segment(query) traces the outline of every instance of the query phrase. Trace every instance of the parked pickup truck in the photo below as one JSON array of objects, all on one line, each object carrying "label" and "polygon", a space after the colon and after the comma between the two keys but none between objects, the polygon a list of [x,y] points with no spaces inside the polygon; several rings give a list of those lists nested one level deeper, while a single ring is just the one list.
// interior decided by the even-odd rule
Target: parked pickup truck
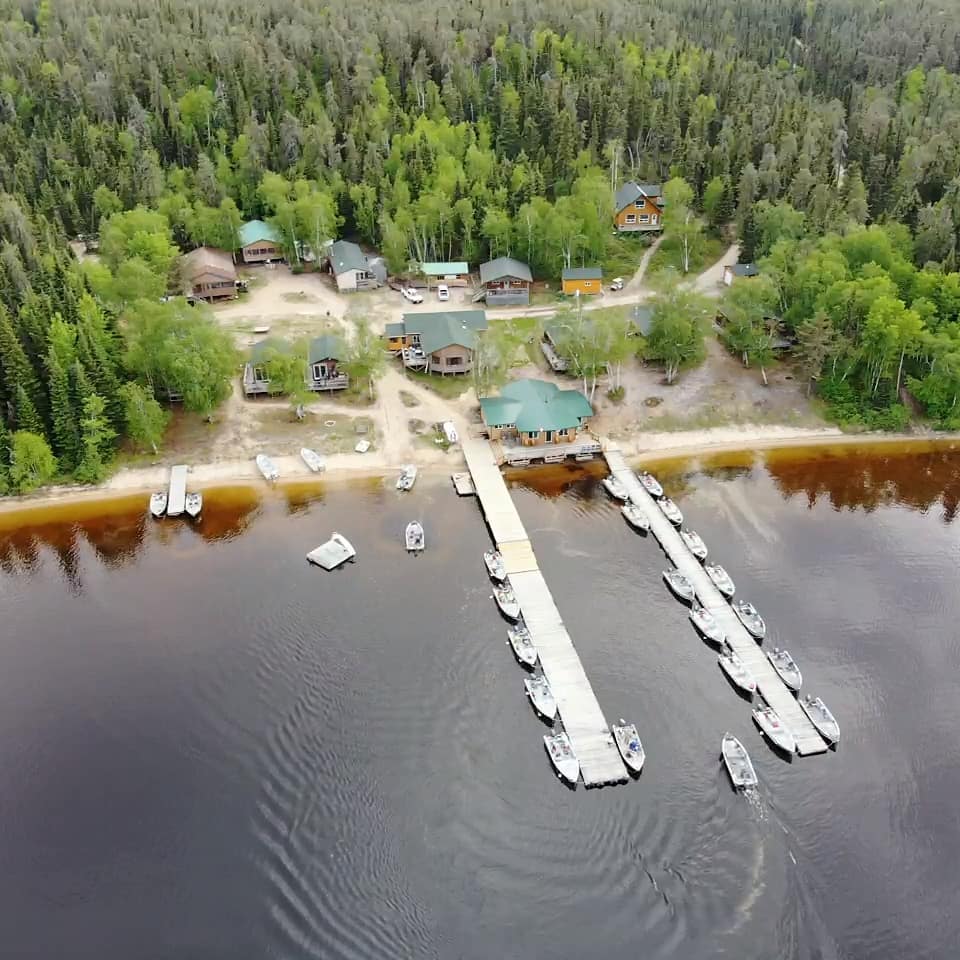
[{"label": "parked pickup truck", "polygon": [[619,291],[623,289],[624,285],[624,278],[619,277],[612,280],[609,289],[612,291]]},{"label": "parked pickup truck", "polygon": [[411,303],[423,303],[423,297],[414,287],[404,287],[400,289],[403,297]]}]

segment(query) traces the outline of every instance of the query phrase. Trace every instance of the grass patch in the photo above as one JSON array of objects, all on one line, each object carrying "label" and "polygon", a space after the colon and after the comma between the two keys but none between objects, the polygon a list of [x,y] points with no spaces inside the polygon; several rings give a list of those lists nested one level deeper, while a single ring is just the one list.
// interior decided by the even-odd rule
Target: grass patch
[{"label": "grass patch", "polygon": [[318,394],[316,399],[327,399],[339,405],[348,407],[363,408],[373,406],[377,400],[376,389],[372,397],[366,386],[361,388],[351,384],[347,389]]},{"label": "grass patch", "polygon": [[370,418],[328,413],[310,414],[304,421],[297,421],[288,409],[273,408],[261,412],[257,419],[258,431],[266,443],[270,443],[281,452],[291,452],[305,444],[322,453],[329,454],[353,452],[356,443],[362,438],[371,442],[371,449],[376,449],[376,431]]},{"label": "grass patch", "polygon": [[407,369],[404,376],[440,396],[447,399],[457,399],[472,386],[471,376],[459,376],[453,375],[449,377],[417,371]]},{"label": "grass patch", "polygon": [[399,397],[404,407],[411,408],[419,406],[420,404],[419,400],[411,393],[404,390],[399,390]]},{"label": "grass patch", "polygon": [[[698,274],[718,260],[727,248],[727,244],[718,236],[705,233],[703,241],[693,257],[691,255],[688,278]],[[653,255],[648,266],[647,277],[652,276],[667,269],[675,269],[678,273],[682,273],[682,252],[679,245],[672,242],[668,235]]]},{"label": "grass patch", "polygon": [[640,261],[648,248],[659,234],[655,232],[650,234],[623,235],[619,234],[608,237],[605,253],[601,264],[604,284],[608,287],[611,280],[619,276],[628,282],[639,267]]},{"label": "grass patch", "polygon": [[303,291],[291,292],[281,294],[281,298],[284,302],[293,303],[304,303],[315,302],[317,298],[310,294]]}]

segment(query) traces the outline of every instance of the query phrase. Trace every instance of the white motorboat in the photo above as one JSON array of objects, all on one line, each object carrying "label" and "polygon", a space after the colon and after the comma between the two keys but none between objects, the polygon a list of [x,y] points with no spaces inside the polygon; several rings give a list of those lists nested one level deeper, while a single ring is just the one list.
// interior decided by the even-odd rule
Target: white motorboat
[{"label": "white motorboat", "polygon": [[723,596],[728,600],[732,598],[735,592],[735,586],[732,579],[723,567],[718,564],[705,564],[704,569],[707,575]]},{"label": "white motorboat", "polygon": [[188,516],[195,520],[202,512],[203,501],[202,494],[198,493],[188,493],[185,498],[185,510]]},{"label": "white motorboat", "polygon": [[649,519],[642,509],[632,502],[628,501],[621,508],[621,512],[629,524],[635,529],[642,532],[648,531],[650,527],[650,523]]},{"label": "white motorboat", "polygon": [[524,682],[526,693],[535,711],[545,719],[552,722],[557,716],[557,703],[547,680],[542,674],[525,677]]},{"label": "white motorboat", "polygon": [[156,492],[151,495],[149,503],[149,510],[152,517],[160,519],[164,515],[167,505],[167,494],[164,492]]},{"label": "white motorboat", "polygon": [[773,745],[791,756],[796,750],[796,741],[792,733],[784,726],[777,713],[767,704],[761,701],[753,710],[753,718],[762,732]]},{"label": "white motorboat", "polygon": [[663,571],[663,578],[670,589],[679,600],[688,603],[692,603],[695,597],[694,588],[688,579],[679,571],[675,569],[673,570]]},{"label": "white motorboat", "polygon": [[442,429],[448,444],[452,445],[458,443],[459,439],[455,426],[452,420],[448,420],[442,422]]},{"label": "white motorboat", "polygon": [[611,475],[604,478],[602,483],[610,496],[621,501],[627,501],[629,498],[629,492],[621,481],[613,475]]},{"label": "white motorboat", "polygon": [[839,725],[831,712],[820,698],[807,695],[799,699],[800,705],[818,731],[828,743],[835,744],[839,741],[840,735]]},{"label": "white motorboat", "polygon": [[415,483],[419,472],[415,464],[407,464],[402,467],[402,471],[396,483],[396,489],[400,491],[407,491],[411,490]]},{"label": "white motorboat", "polygon": [[265,479],[269,482],[276,482],[280,475],[278,469],[270,458],[264,454],[260,454],[255,457],[255,462],[259,470]]},{"label": "white motorboat", "polygon": [[788,651],[775,648],[767,653],[769,661],[788,688],[794,692],[799,692],[802,685],[802,675],[796,663]]},{"label": "white motorboat", "polygon": [[610,725],[617,746],[626,765],[631,772],[640,773],[645,761],[645,753],[635,724],[628,724],[622,717],[618,724]]},{"label": "white motorboat", "polygon": [[579,778],[580,772],[579,763],[574,753],[566,732],[544,735],[543,740],[550,759],[558,775],[571,784],[575,784]]},{"label": "white motorboat", "polygon": [[751,697],[756,692],[757,686],[756,681],[743,662],[729,644],[725,644],[718,655],[718,663],[723,671],[738,688]]},{"label": "white motorboat", "polygon": [[526,666],[534,667],[538,658],[538,654],[526,627],[523,623],[508,627],[507,631],[508,641],[519,662]]},{"label": "white motorboat", "polygon": [[758,785],[758,779],[747,751],[740,741],[730,733],[725,733],[722,742],[721,754],[734,787],[741,789]]},{"label": "white motorboat", "polygon": [[519,620],[521,613],[520,605],[507,579],[501,584],[495,584],[493,588],[493,595],[498,607],[505,616],[514,621]]},{"label": "white motorboat", "polygon": [[638,473],[638,480],[647,492],[654,498],[659,498],[663,496],[664,492],[662,486],[653,475],[646,471]]},{"label": "white motorboat", "polygon": [[371,447],[371,442],[366,439],[362,439],[357,442],[354,448],[355,452],[363,454],[369,451]]},{"label": "white motorboat", "polygon": [[404,535],[406,548],[409,552],[421,552],[425,547],[425,534],[423,526],[417,521],[412,521],[407,524]]},{"label": "white motorboat", "polygon": [[703,562],[706,558],[708,554],[708,550],[702,538],[694,531],[686,529],[680,529],[680,536],[683,541],[695,558]]},{"label": "white motorboat", "polygon": [[329,540],[307,554],[308,561],[329,571],[335,569],[347,561],[352,561],[356,555],[356,550],[347,538],[337,532],[333,532]]},{"label": "white motorboat", "polygon": [[746,601],[738,601],[731,604],[738,618],[749,633],[758,641],[762,641],[765,636],[766,630],[765,622],[756,609],[752,604]]},{"label": "white motorboat", "polygon": [[696,603],[692,607],[689,614],[689,618],[696,628],[704,638],[715,644],[720,645],[725,644],[726,636],[713,614],[700,604]]},{"label": "white motorboat", "polygon": [[305,464],[312,472],[317,473],[325,471],[325,461],[323,457],[310,448],[301,448],[300,455]]},{"label": "white motorboat", "polygon": [[657,501],[661,510],[668,519],[678,527],[682,525],[683,521],[683,515],[672,499],[666,497]]},{"label": "white motorboat", "polygon": [[495,550],[487,550],[483,556],[485,565],[489,575],[494,581],[501,582],[507,579],[507,574],[503,558],[499,551]]}]

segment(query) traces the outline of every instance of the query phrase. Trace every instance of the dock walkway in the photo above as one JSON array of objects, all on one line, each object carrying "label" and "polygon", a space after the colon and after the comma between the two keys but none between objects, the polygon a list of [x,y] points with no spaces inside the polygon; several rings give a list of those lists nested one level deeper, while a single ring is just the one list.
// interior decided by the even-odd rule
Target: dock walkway
[{"label": "dock walkway", "polygon": [[168,517],[178,517],[185,511],[186,489],[188,466],[184,465],[176,465],[171,468],[169,483],[166,513]]},{"label": "dock walkway", "polygon": [[674,525],[666,518],[651,496],[643,487],[619,450],[608,450],[604,452],[611,473],[625,485],[633,502],[645,512],[650,521],[650,529],[673,564],[691,583],[701,604],[710,611],[724,632],[730,645],[753,675],[763,698],[777,713],[784,724],[795,736],[799,755],[806,755],[826,752],[827,745],[774,669],[760,647],[743,626],[730,605],[709,578],[700,563],[687,548]]},{"label": "dock walkway", "polygon": [[488,442],[464,437],[462,448],[483,510],[497,547],[502,554],[509,579],[520,605],[525,622],[538,653],[541,665],[556,700],[563,725],[579,762],[584,783],[589,787],[627,781],[627,773],[604,716],[574,646],[539,568],[527,534],[514,505]]}]

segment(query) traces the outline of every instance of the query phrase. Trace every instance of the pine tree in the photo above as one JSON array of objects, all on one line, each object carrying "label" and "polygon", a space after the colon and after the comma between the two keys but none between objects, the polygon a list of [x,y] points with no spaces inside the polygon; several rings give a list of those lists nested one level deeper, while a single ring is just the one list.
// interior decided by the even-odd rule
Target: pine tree
[{"label": "pine tree", "polygon": [[76,470],[76,479],[86,483],[96,483],[102,480],[105,473],[105,458],[113,441],[117,436],[105,414],[106,408],[105,400],[95,393],[87,397],[83,406],[83,415],[80,422],[82,456]]},{"label": "pine tree", "polygon": [[71,470],[77,465],[80,455],[80,442],[79,429],[72,402],[69,374],[52,352],[47,362],[48,374],[48,387],[54,451],[65,469]]},{"label": "pine tree", "polygon": [[32,366],[15,332],[7,310],[0,303],[0,373],[0,399],[9,405],[18,403],[18,388],[22,388],[30,402],[35,413],[37,408],[36,400],[39,395],[39,386]]},{"label": "pine tree", "polygon": [[25,431],[39,435],[44,436],[46,431],[42,420],[30,396],[22,384],[17,384],[14,398],[14,408],[13,421],[18,431]]}]

